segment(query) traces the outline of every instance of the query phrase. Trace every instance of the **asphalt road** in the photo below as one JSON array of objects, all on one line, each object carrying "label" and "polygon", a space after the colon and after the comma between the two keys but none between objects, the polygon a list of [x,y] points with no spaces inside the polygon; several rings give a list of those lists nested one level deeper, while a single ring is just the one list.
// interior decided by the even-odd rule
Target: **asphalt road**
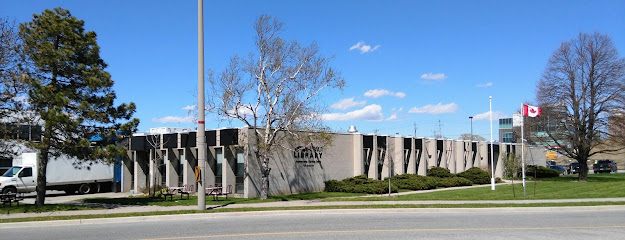
[{"label": "asphalt road", "polygon": [[163,239],[354,239],[415,239],[420,238],[437,239],[622,239],[625,235],[625,209],[609,210],[599,210],[586,207],[581,210],[565,210],[557,208],[531,208],[520,210],[498,209],[392,209],[338,210],[318,210],[206,214],[141,217],[110,219],[99,219],[25,223],[19,224],[0,224],[0,239]]}]

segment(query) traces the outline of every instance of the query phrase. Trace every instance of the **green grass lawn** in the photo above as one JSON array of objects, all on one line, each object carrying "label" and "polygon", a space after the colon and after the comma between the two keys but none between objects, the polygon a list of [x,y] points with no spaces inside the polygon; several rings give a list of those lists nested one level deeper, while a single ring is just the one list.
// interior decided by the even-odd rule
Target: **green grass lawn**
[{"label": "green grass lawn", "polygon": [[618,174],[589,174],[586,182],[581,182],[577,181],[577,175],[569,175],[546,179],[541,179],[535,182],[526,182],[526,198],[523,197],[523,188],[520,181],[515,181],[513,193],[513,185],[497,185],[495,191],[491,190],[490,184],[478,188],[451,190],[396,196],[391,198],[387,197],[348,198],[342,199],[328,199],[328,201],[377,201],[400,200],[508,200],[531,199],[573,199],[596,198],[606,198],[625,197],[625,174],[620,173]]},{"label": "green grass lawn", "polygon": [[104,209],[103,207],[93,206],[86,206],[67,204],[47,204],[41,207],[38,207],[32,204],[20,204],[19,206],[15,205],[9,206],[4,206],[0,207],[0,214],[28,213],[33,212],[45,212],[64,211],[83,210],[87,210]]}]

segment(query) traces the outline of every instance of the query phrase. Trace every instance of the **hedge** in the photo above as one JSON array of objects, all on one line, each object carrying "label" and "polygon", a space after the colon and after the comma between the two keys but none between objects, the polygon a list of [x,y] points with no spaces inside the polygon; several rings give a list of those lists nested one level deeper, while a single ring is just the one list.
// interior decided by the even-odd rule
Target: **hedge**
[{"label": "hedge", "polygon": [[455,175],[451,173],[450,174],[450,170],[446,168],[438,167],[432,167],[434,168],[427,169],[426,174],[427,176],[432,177],[447,178],[452,177]]},{"label": "hedge", "polygon": [[491,178],[489,173],[481,169],[476,167],[473,167],[468,169],[463,172],[457,174],[458,177],[462,177],[467,179],[471,181],[474,184],[489,184],[490,182],[490,178]]},{"label": "hedge", "polygon": [[[354,177],[345,179],[340,181],[336,180],[330,180],[325,182],[325,187],[324,191],[329,192],[342,192],[355,193],[378,194],[383,194],[389,192],[389,186],[388,182],[368,178],[366,175],[361,175]],[[391,192],[398,192],[397,186],[391,184]]]},{"label": "hedge", "polygon": [[430,177],[426,176],[422,176],[415,174],[402,174],[391,177],[391,182],[401,189],[419,190],[423,190],[434,189],[440,184],[440,178]]},{"label": "hedge", "polygon": [[547,167],[541,166],[537,167],[533,165],[528,165],[526,171],[526,175],[538,178],[546,178],[557,177],[561,174],[558,171]]}]

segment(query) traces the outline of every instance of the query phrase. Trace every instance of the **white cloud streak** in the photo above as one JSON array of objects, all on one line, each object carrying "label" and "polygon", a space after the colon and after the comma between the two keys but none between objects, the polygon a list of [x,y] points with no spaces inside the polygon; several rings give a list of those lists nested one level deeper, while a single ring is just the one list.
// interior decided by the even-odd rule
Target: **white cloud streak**
[{"label": "white cloud streak", "polygon": [[333,109],[342,110],[346,110],[355,107],[360,107],[365,105],[366,103],[366,101],[355,101],[354,98],[345,98],[347,99],[343,99],[338,102],[331,105],[330,107]]},{"label": "white cloud streak", "polygon": [[182,116],[184,117],[178,116],[165,116],[167,117],[159,118],[154,118],[153,117],[152,122],[163,123],[193,123],[195,118],[192,116]]},{"label": "white cloud streak", "polygon": [[414,107],[409,110],[408,113],[427,114],[436,115],[440,114],[455,113],[458,109],[458,105],[454,103],[444,104],[444,106],[441,102],[436,105],[426,105],[422,107]]},{"label": "white cloud streak", "polygon": [[479,84],[475,86],[482,88],[486,87],[490,87],[494,85],[493,84],[492,82],[489,82],[484,84]]},{"label": "white cloud streak", "polygon": [[197,105],[188,105],[190,106],[186,106],[181,109],[183,110],[190,111],[195,110],[197,109]]},{"label": "white cloud streak", "polygon": [[[478,114],[474,116],[473,117],[474,120],[485,120],[489,121],[490,119],[490,111],[486,111],[488,112]],[[494,111],[493,114],[493,121],[495,121],[501,118],[505,118],[509,117],[505,114],[499,111]]]},{"label": "white cloud streak", "polygon": [[398,113],[395,113],[390,116],[391,117],[386,118],[387,121],[391,121],[396,120],[398,119],[397,114]]},{"label": "white cloud streak", "polygon": [[375,90],[370,90],[364,93],[364,96],[368,97],[377,98],[384,96],[394,96],[399,98],[403,98],[407,95],[405,93],[401,92],[393,92],[383,89],[373,89]]},{"label": "white cloud streak", "polygon": [[377,45],[373,47],[370,46],[372,45],[366,45],[364,41],[359,41],[358,43],[354,45],[349,48],[350,51],[355,50],[355,49],[360,51],[361,53],[361,54],[369,52],[372,52],[376,50],[381,46],[379,45]]},{"label": "white cloud streak", "polygon": [[330,113],[321,115],[322,120],[329,121],[343,121],[362,120],[375,121],[379,121],[383,120],[382,109],[381,105],[373,104],[364,107],[364,108],[357,110],[345,113]]},{"label": "white cloud streak", "polygon": [[447,76],[443,73],[439,73],[435,74],[431,73],[424,73],[426,74],[422,74],[421,77],[422,79],[431,80],[443,80],[447,79]]}]

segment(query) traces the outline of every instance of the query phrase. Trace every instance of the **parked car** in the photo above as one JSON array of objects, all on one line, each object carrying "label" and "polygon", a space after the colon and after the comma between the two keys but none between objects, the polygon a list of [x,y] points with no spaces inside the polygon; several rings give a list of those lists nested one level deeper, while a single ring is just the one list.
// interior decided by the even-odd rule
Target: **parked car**
[{"label": "parked car", "polygon": [[612,160],[596,160],[594,164],[593,165],[593,169],[594,173],[598,173],[605,172],[609,173],[612,172],[617,172],[617,164]]},{"label": "parked car", "polygon": [[580,169],[579,171],[579,162],[572,162],[569,166],[569,174],[572,174],[579,173]]},{"label": "parked car", "polygon": [[556,170],[561,174],[566,174],[566,171],[564,166],[560,165],[550,165],[549,168]]}]

